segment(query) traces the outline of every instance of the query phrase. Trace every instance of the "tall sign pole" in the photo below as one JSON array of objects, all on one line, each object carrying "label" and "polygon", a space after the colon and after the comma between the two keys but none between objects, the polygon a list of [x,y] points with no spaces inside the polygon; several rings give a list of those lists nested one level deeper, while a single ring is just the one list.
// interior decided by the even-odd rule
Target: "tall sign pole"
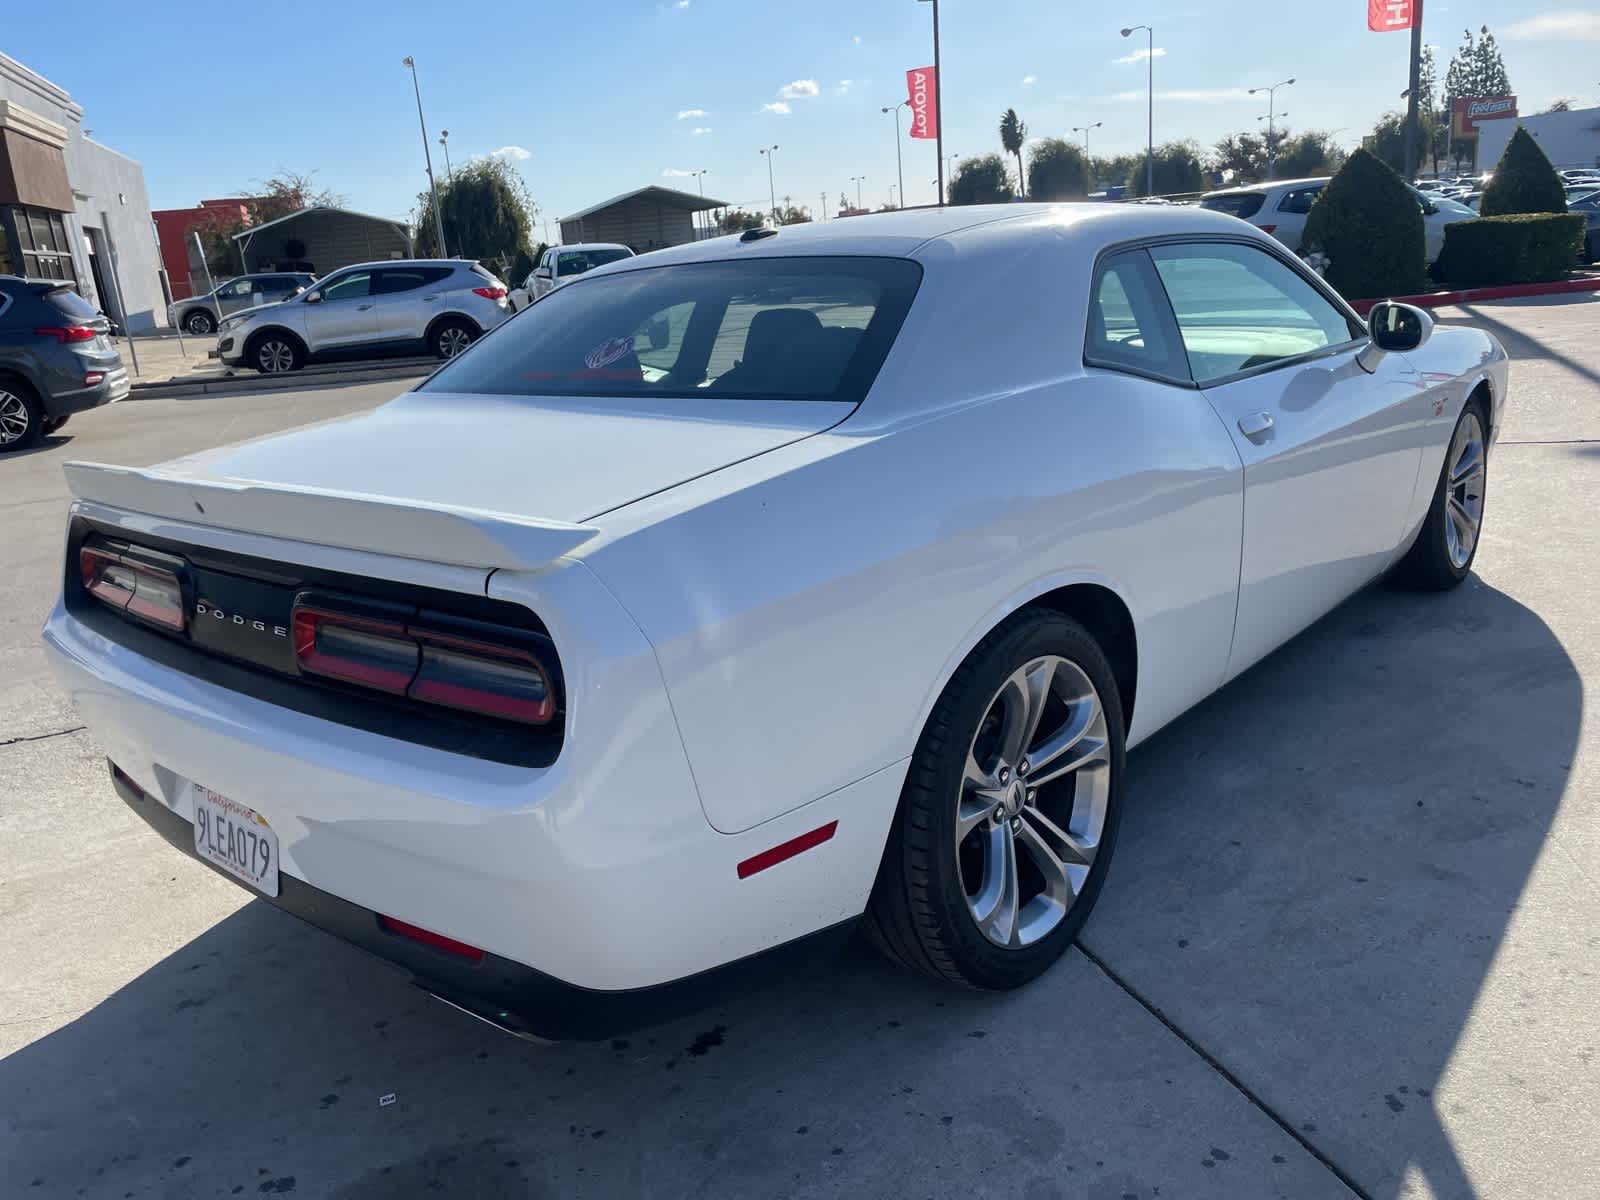
[{"label": "tall sign pole", "polygon": [[943,124],[942,119],[942,87],[943,79],[940,46],[939,0],[931,0],[932,6],[934,65],[935,88],[934,93],[934,120],[936,131],[936,149],[939,165],[939,203],[944,203],[945,194],[944,163],[942,145]]},{"label": "tall sign pole", "polygon": [[1409,181],[1415,181],[1420,158],[1420,141],[1421,133],[1419,115],[1422,47],[1423,0],[1412,0],[1409,85],[1405,135],[1405,178]]}]

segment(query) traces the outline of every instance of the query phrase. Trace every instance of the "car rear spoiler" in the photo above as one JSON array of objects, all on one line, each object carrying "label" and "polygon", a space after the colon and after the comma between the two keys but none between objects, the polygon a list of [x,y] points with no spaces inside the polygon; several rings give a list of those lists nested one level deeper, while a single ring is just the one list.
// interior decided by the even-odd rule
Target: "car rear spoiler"
[{"label": "car rear spoiler", "polygon": [[436,563],[481,568],[535,569],[576,548],[600,532],[594,527],[471,508],[418,504],[393,498],[317,488],[198,478],[153,468],[136,468],[72,461],[63,468],[73,496],[137,513],[207,526]]}]

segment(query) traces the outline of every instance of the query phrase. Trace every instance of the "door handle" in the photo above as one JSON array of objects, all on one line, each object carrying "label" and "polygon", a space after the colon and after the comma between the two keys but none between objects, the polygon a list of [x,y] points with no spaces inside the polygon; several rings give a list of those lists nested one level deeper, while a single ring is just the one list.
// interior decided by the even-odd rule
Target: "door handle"
[{"label": "door handle", "polygon": [[434,301],[438,299],[438,294],[429,294],[431,295],[426,295],[421,298],[423,301],[428,302]]},{"label": "door handle", "polygon": [[1274,424],[1272,416],[1264,411],[1244,415],[1238,421],[1238,427],[1244,436],[1254,439],[1263,436],[1273,428]]},{"label": "door handle", "polygon": [[356,306],[356,311],[367,311],[374,307],[372,304],[364,304]]}]

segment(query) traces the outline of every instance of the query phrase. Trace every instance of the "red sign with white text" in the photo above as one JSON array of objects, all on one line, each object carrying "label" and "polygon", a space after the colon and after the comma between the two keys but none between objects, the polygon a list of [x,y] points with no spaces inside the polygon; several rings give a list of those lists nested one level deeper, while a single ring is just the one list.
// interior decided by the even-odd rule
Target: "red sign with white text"
[{"label": "red sign with white text", "polygon": [[1413,0],[1368,0],[1368,18],[1369,30],[1377,32],[1397,31],[1410,29],[1413,23]]},{"label": "red sign with white text", "polygon": [[912,113],[910,134],[911,138],[932,139],[938,137],[937,104],[937,77],[935,67],[930,66],[907,71],[908,97]]}]

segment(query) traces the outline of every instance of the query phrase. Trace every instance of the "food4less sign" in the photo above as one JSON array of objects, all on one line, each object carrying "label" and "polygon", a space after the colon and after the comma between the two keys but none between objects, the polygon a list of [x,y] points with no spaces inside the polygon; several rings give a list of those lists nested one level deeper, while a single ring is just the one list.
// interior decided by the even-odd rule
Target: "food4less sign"
[{"label": "food4less sign", "polygon": [[1456,97],[1452,103],[1452,136],[1457,139],[1478,137],[1479,122],[1518,117],[1517,98],[1513,96],[1494,97]]}]

